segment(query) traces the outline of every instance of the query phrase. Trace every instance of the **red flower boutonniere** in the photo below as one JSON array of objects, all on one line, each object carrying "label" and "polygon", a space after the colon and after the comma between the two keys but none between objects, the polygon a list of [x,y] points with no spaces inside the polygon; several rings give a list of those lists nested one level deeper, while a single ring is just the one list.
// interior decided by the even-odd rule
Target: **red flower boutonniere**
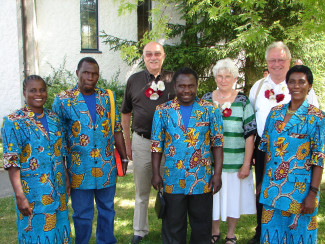
[{"label": "red flower boutonniere", "polygon": [[149,88],[145,91],[145,95],[152,100],[156,100],[162,95],[165,88],[164,82],[160,80],[156,84],[153,80]]},{"label": "red flower boutonniere", "polygon": [[276,102],[278,103],[284,100],[285,95],[283,94],[277,94],[276,97]]},{"label": "red flower boutonniere", "polygon": [[275,94],[273,89],[268,89],[270,90],[266,90],[265,93],[265,97],[268,99],[270,99],[271,96],[275,96],[273,95]]},{"label": "red flower boutonniere", "polygon": [[285,96],[284,93],[275,94],[274,90],[270,88],[269,87],[266,91],[265,89],[265,98],[266,98],[272,101],[276,101],[276,103],[279,103],[284,100]]},{"label": "red flower boutonniere", "polygon": [[[221,109],[223,117],[227,117],[231,116],[232,112],[231,107],[231,103],[229,102],[225,102],[221,107]],[[218,108],[218,104],[219,105],[217,101],[215,101],[214,103]]]}]

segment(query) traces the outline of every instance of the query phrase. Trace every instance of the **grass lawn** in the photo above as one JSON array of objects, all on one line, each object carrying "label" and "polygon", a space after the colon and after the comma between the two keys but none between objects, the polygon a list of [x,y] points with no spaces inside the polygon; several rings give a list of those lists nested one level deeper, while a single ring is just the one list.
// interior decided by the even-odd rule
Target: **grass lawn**
[{"label": "grass lawn", "polygon": [[0,140],[0,168],[3,168],[3,150],[1,138]]},{"label": "grass lawn", "polygon": [[[115,223],[115,235],[117,239],[117,243],[121,243],[123,244],[130,243],[130,239],[133,234],[132,224],[134,203],[134,192],[133,175],[129,173],[126,177],[118,178],[117,188],[115,200],[115,208],[116,212]],[[0,200],[0,243],[12,244],[17,242],[17,232],[15,222],[16,216],[13,196],[1,199]],[[149,223],[150,233],[141,243],[145,244],[154,243],[161,243],[161,220],[157,220],[154,210],[154,204],[156,192],[154,189],[151,194],[149,213]],[[238,243],[246,243],[254,234],[255,221],[255,216],[242,216],[239,222],[236,230],[236,234],[239,240]],[[319,243],[325,243],[325,200],[323,196],[320,202],[318,217],[319,226],[318,237]],[[94,220],[93,227],[93,232],[90,243],[96,243],[95,238],[96,223]],[[72,212],[71,205],[69,205],[71,225],[73,238],[74,238],[74,229],[71,216]],[[325,194],[325,173],[324,173],[321,187],[321,191]],[[222,223],[221,233],[226,233],[226,223]]]}]

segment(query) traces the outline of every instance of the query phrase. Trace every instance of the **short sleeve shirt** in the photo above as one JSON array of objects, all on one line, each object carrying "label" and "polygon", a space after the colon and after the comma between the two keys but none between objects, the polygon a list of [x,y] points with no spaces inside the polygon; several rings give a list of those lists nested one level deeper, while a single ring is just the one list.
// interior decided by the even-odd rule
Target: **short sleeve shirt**
[{"label": "short sleeve shirt", "polygon": [[[112,132],[112,123],[110,114],[111,106],[108,91],[103,89],[95,88],[96,104],[96,122],[94,123],[89,112],[87,105],[77,85],[75,88],[63,92],[56,96],[53,105],[53,109],[58,115],[63,123],[67,139],[67,144],[69,152],[68,157],[68,170],[72,188],[79,189],[100,189],[115,185],[117,172],[116,167],[114,153],[114,136]],[[122,130],[120,118],[115,102],[115,132]]]},{"label": "short sleeve shirt", "polygon": [[151,152],[157,152],[164,153],[166,160],[164,170],[163,185],[165,193],[190,195],[195,194],[202,194],[210,192],[209,183],[212,173],[212,165],[213,157],[211,151],[212,147],[223,147],[223,139],[222,118],[218,109],[210,102],[196,98],[191,113],[188,128],[185,128],[177,98],[158,106],[154,116],[151,141]]},{"label": "short sleeve shirt", "polygon": [[[282,129],[284,117],[290,104],[279,105],[273,108],[270,112],[267,119],[264,132],[260,142],[259,149],[267,153],[267,158],[261,191],[260,202],[272,207],[295,214],[299,214],[301,210],[301,204],[309,192],[312,176],[312,165],[323,167],[325,155],[325,114],[319,109],[305,101],[292,116]],[[317,214],[317,206],[313,214]],[[317,197],[319,200],[319,193]]]},{"label": "short sleeve shirt", "polygon": [[[161,74],[156,77],[156,78],[146,70],[143,71],[136,73],[131,76],[127,82],[124,98],[121,108],[121,113],[133,113],[132,128],[133,131],[143,134],[146,138],[150,138],[153,116],[157,105],[161,104],[175,98],[174,83],[172,80],[173,73],[169,71],[162,70]],[[153,81],[157,82],[159,80],[164,81],[165,89],[160,97],[156,100],[152,100],[144,94],[145,92],[150,86]]]},{"label": "short sleeve shirt", "polygon": [[65,144],[61,123],[57,115],[50,110],[44,110],[45,116],[47,120],[49,129],[48,133],[40,121],[32,111],[26,105],[25,107],[5,117],[1,131],[3,142],[3,148],[4,168],[16,167],[20,169],[20,179],[24,195],[25,195],[33,210],[33,214],[44,213],[55,213],[59,208],[62,212],[67,209],[67,204],[68,198],[66,190],[65,168],[62,157],[66,155]]}]

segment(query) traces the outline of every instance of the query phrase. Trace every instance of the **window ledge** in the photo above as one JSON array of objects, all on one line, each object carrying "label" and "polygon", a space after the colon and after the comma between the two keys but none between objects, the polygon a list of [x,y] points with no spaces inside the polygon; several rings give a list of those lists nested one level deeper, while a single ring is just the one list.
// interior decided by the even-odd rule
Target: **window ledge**
[{"label": "window ledge", "polygon": [[80,53],[102,53],[102,51],[96,50],[81,50]]}]

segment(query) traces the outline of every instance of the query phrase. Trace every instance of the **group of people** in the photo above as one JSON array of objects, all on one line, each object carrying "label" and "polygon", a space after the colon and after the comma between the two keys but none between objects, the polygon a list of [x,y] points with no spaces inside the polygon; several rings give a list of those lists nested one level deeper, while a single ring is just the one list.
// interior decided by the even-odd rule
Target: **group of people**
[{"label": "group of people", "polygon": [[[312,88],[313,74],[307,66],[297,65],[290,68],[291,53],[283,42],[272,43],[266,50],[265,57],[269,74],[254,84],[248,97],[234,89],[239,73],[237,66],[230,58],[219,60],[212,70],[218,89],[206,94],[201,98],[197,98],[198,74],[190,68],[181,68],[174,73],[162,69],[165,53],[162,45],[152,41],[144,47],[143,58],[146,69],[132,75],[127,82],[123,102],[119,114],[114,93],[96,86],[99,76],[99,66],[95,59],[88,57],[81,59],[77,67],[78,84],[73,88],[58,94],[53,103],[53,112],[43,108],[47,98],[46,85],[41,76],[31,75],[24,80],[23,89],[26,105],[21,109],[5,117],[1,133],[3,138],[4,167],[8,172],[15,194],[19,243],[71,243],[71,233],[67,205],[68,197],[71,196],[76,243],[88,243],[91,237],[94,212],[94,198],[98,209],[96,243],[116,243],[114,232],[114,201],[117,173],[114,150],[120,154],[124,175],[130,159],[134,163],[135,200],[132,244],[140,243],[149,232],[148,221],[148,207],[151,185],[157,190],[162,188],[166,205],[162,223],[162,243],[187,243],[187,217],[191,227],[190,243],[217,243],[221,240],[220,221],[227,221],[228,228],[224,236],[225,244],[237,243],[235,230],[241,215],[257,213],[256,235],[248,243],[317,243],[317,225],[316,216],[319,203],[319,191],[325,154],[325,113],[318,109],[317,99]],[[256,190],[253,181],[252,163],[255,167]]]}]

